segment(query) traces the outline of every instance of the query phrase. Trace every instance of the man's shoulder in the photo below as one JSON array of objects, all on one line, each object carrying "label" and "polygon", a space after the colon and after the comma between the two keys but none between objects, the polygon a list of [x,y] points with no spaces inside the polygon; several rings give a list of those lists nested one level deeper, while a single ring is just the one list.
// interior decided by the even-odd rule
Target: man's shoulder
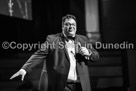
[{"label": "man's shoulder", "polygon": [[76,35],[78,39],[87,40],[87,37],[85,35],[77,34]]},{"label": "man's shoulder", "polygon": [[51,34],[46,37],[53,38],[59,37],[60,33],[55,33],[57,34]]},{"label": "man's shoulder", "polygon": [[47,36],[47,39],[50,39],[48,40],[53,41],[59,38],[60,37],[60,33],[55,33],[57,34],[51,34]]},{"label": "man's shoulder", "polygon": [[81,37],[87,37],[85,35],[77,34],[76,35],[76,36]]}]

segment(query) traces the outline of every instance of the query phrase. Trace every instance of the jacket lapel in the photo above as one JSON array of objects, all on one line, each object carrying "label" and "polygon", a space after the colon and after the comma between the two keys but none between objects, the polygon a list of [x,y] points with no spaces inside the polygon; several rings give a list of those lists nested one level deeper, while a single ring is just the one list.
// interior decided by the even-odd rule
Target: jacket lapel
[{"label": "jacket lapel", "polygon": [[78,53],[79,49],[81,46],[80,42],[78,40],[77,34],[75,37],[75,53]]},{"label": "jacket lapel", "polygon": [[[64,51],[66,55],[66,58],[67,56],[69,63],[70,61],[70,60],[67,49],[64,47]],[[64,44],[65,44],[65,43],[64,42]]]},{"label": "jacket lapel", "polygon": [[70,64],[70,60],[66,47],[65,46],[66,42],[65,44],[65,38],[62,32],[60,35],[60,43],[61,41],[64,45],[62,46],[64,46],[63,50],[65,54],[67,59],[68,59],[68,60]]}]

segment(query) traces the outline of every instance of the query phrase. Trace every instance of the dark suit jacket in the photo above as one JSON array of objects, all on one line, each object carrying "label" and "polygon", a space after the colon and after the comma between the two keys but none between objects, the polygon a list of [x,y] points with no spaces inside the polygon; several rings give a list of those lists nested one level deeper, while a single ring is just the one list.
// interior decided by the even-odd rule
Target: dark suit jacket
[{"label": "dark suit jacket", "polygon": [[[40,91],[64,91],[64,89],[67,79],[70,66],[69,57],[66,49],[65,48],[65,44],[64,40],[65,38],[62,33],[57,33],[59,34],[49,35],[48,35],[45,43],[43,43],[42,48],[33,54],[25,64],[23,65],[22,69],[24,69],[29,73],[32,69],[34,67],[39,63],[43,61],[44,61],[44,65],[42,71],[39,83],[39,87]],[[89,76],[87,64],[87,60],[78,53],[77,53],[76,57],[77,63],[77,72],[79,76],[81,84],[83,91],[91,91],[91,88]],[[85,36],[79,35],[77,34],[75,37],[75,44],[80,44],[81,46],[85,46],[88,42],[87,38]],[[94,61],[98,59],[99,57],[98,52],[92,47],[91,47],[87,49],[92,51],[92,55],[89,58],[90,61]]]}]

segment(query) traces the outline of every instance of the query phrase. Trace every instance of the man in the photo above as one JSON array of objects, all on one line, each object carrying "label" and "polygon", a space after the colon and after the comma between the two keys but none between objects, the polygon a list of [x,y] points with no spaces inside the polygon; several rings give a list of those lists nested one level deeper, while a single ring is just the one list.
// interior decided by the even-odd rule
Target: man
[{"label": "man", "polygon": [[99,56],[98,52],[92,47],[88,48],[85,45],[89,42],[85,36],[80,35],[76,34],[77,28],[76,19],[73,15],[69,15],[69,14],[62,18],[62,33],[60,33],[52,35],[48,35],[46,41],[42,46],[41,49],[34,53],[29,59],[18,72],[13,75],[10,79],[12,79],[20,75],[22,76],[22,80],[24,79],[25,75],[31,71],[34,66],[43,61],[44,61],[44,65],[42,71],[39,83],[39,91],[91,91],[91,88],[89,76],[87,64],[87,61],[94,61],[98,60]]}]

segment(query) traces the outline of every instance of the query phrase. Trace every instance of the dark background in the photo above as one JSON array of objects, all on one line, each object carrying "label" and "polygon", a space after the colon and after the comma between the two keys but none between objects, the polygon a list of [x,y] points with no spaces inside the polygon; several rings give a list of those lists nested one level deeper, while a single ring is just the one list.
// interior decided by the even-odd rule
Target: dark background
[{"label": "dark background", "polygon": [[[41,43],[45,41],[47,35],[56,33],[61,32],[61,17],[67,14],[74,14],[77,18],[77,25],[78,29],[77,33],[85,35],[86,34],[85,27],[85,19],[84,0],[47,0],[33,0],[31,3],[31,19],[24,19],[20,17],[16,16],[15,17],[11,17],[1,12],[0,19],[0,28],[1,32],[0,35],[0,39],[1,45],[5,41],[9,42],[14,41],[18,43],[35,43],[39,42]],[[100,54],[100,60],[95,63],[89,63],[89,67],[92,86],[94,91],[136,91],[136,86],[135,88],[136,80],[136,71],[135,73],[136,65],[135,58],[136,53],[135,48],[131,50],[98,50]],[[135,45],[136,41],[135,42],[136,29],[135,25],[136,19],[136,2],[129,0],[99,0],[99,17],[101,40],[104,43],[121,43],[125,41],[132,43]],[[3,49],[1,46],[0,53],[0,91],[11,91],[11,89],[16,90],[22,90],[26,91],[29,89],[36,88],[39,76],[36,76],[35,73],[40,72],[41,65],[37,66],[34,72],[31,73],[30,76],[26,77],[26,81],[21,82],[19,77],[12,80],[8,80],[14,73],[18,71],[27,60],[33,52],[38,49],[34,49],[30,51],[26,50],[24,51],[17,49]],[[4,7],[0,7],[0,11],[1,9]],[[6,11],[8,10],[3,10]]]}]

